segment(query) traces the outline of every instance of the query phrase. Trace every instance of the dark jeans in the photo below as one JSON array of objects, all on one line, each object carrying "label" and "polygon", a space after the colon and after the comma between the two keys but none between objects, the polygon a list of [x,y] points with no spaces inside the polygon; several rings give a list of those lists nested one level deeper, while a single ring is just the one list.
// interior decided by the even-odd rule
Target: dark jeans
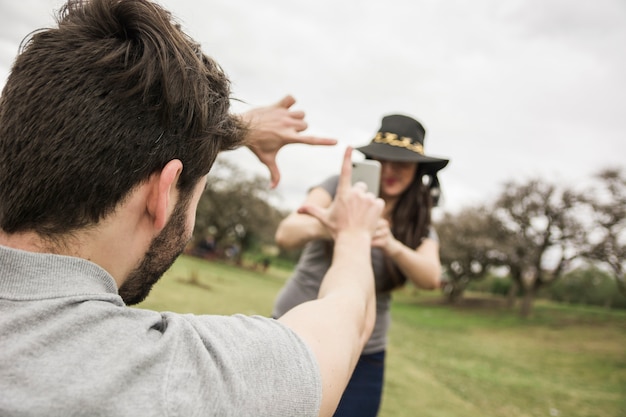
[{"label": "dark jeans", "polygon": [[334,417],[375,417],[378,412],[382,395],[384,369],[385,351],[367,355],[361,355],[352,376],[336,410]]}]

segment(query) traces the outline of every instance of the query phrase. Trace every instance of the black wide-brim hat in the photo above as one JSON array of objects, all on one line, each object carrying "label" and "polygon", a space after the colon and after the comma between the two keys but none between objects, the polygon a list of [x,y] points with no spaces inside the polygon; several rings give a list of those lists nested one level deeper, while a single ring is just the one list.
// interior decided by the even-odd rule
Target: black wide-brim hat
[{"label": "black wide-brim hat", "polygon": [[425,129],[418,121],[410,117],[396,114],[383,117],[380,129],[376,135],[368,145],[355,148],[369,158],[378,159],[386,161],[407,162],[415,162],[423,169],[432,174],[433,174],[445,167],[448,163],[449,159],[434,157],[425,155],[424,150],[424,145]]}]

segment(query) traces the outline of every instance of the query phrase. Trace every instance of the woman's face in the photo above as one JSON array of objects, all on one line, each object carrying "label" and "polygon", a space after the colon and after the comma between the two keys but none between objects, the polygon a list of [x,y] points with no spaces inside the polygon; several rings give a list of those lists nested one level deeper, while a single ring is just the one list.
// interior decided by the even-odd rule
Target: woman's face
[{"label": "woman's face", "polygon": [[417,163],[407,162],[400,162],[380,160],[381,166],[381,175],[380,194],[383,199],[388,198],[397,198],[409,187],[415,175],[417,168]]}]

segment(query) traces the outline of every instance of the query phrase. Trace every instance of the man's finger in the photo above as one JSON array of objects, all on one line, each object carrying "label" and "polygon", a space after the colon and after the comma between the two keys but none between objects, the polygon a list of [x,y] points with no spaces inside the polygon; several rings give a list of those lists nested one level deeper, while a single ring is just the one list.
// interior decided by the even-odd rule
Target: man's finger
[{"label": "man's finger", "polygon": [[336,139],[316,137],[314,136],[297,136],[289,141],[289,143],[298,143],[312,145],[322,145],[329,146],[336,145],[337,141]]},{"label": "man's finger", "polygon": [[282,107],[287,109],[291,107],[296,101],[294,97],[290,95],[287,95],[281,99],[276,105],[278,107]]},{"label": "man's finger", "polygon": [[276,188],[280,180],[280,174],[278,166],[274,158],[273,160],[269,161],[267,161],[266,165],[268,168],[270,172],[270,188],[272,189]]},{"label": "man's finger", "polygon": [[297,110],[293,111],[290,111],[289,114],[290,117],[295,119],[299,119],[301,120],[305,118],[305,112],[301,110]]},{"label": "man's finger", "polygon": [[359,181],[354,184],[353,183],[353,187],[358,188],[364,191],[364,192],[367,191],[367,185],[366,183],[362,181]]},{"label": "man's finger", "polygon": [[302,119],[293,118],[289,118],[289,123],[290,127],[299,132],[306,130],[308,126],[307,122]]},{"label": "man's finger", "polygon": [[316,206],[312,205],[304,205],[300,207],[299,207],[297,211],[298,213],[303,214],[311,215],[324,223],[322,220],[322,216],[323,210]]},{"label": "man's finger", "polygon": [[345,152],[340,175],[337,191],[337,195],[339,195],[345,190],[349,189],[351,186],[352,162],[351,158],[352,152],[352,147],[348,146]]}]

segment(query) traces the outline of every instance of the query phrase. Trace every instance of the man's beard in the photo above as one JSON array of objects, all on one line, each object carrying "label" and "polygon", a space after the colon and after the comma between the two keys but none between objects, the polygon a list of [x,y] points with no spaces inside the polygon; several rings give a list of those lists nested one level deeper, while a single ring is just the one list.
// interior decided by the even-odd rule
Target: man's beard
[{"label": "man's beard", "polygon": [[128,276],[124,283],[120,287],[118,293],[127,305],[137,304],[146,298],[153,286],[170,267],[182,252],[191,238],[191,231],[186,231],[186,213],[190,198],[178,202],[169,221],[160,233],[151,243],[149,248],[141,262]]}]

